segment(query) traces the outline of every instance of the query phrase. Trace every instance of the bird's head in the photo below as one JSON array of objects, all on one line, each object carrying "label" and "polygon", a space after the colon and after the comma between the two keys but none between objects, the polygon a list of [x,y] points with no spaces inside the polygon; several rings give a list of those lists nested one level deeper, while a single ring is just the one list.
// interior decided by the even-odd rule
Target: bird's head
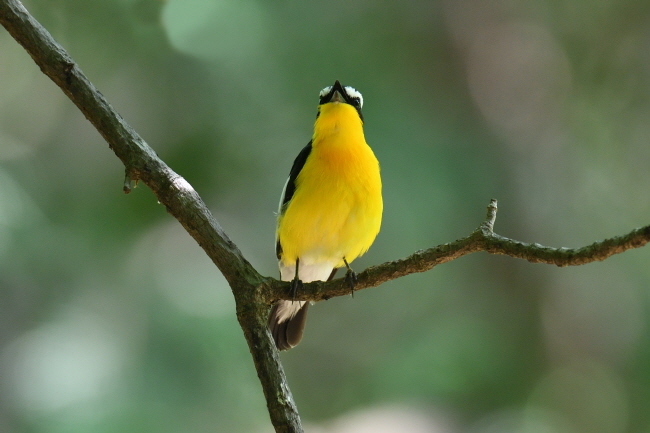
[{"label": "bird's head", "polygon": [[335,104],[348,104],[355,108],[362,121],[363,121],[362,109],[363,103],[363,97],[360,92],[350,86],[342,86],[337,79],[333,86],[328,86],[321,90],[319,94],[319,114],[323,105],[332,103]]}]

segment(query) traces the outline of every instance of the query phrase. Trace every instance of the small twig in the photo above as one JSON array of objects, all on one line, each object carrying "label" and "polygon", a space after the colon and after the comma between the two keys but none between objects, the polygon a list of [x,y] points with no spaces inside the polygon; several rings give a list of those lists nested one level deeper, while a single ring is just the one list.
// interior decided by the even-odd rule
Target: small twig
[{"label": "small twig", "polygon": [[497,212],[498,208],[496,199],[491,199],[491,200],[487,208],[487,215],[485,221],[481,224],[480,229],[485,237],[489,236],[489,234],[493,234],[494,225],[496,220]]},{"label": "small twig", "polygon": [[[125,194],[129,194],[131,192],[132,188],[131,184],[132,182],[131,169],[130,171],[127,167],[125,170],[125,177],[123,187],[123,191]],[[137,185],[137,178],[134,185],[133,184],[134,189]]]}]

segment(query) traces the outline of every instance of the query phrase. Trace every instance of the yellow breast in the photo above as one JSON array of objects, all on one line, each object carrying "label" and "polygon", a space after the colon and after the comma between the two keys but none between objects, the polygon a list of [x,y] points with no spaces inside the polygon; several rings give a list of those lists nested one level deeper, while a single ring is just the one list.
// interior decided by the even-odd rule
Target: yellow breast
[{"label": "yellow breast", "polygon": [[335,262],[337,267],[343,266],[343,258],[350,262],[367,250],[379,232],[383,208],[379,164],[370,147],[366,144],[361,120],[353,106],[343,103],[329,103],[320,106],[320,114],[315,123],[312,150],[296,180],[296,188],[292,198],[278,222],[278,235],[282,248],[282,262],[286,264],[294,263],[298,257],[304,263]]}]

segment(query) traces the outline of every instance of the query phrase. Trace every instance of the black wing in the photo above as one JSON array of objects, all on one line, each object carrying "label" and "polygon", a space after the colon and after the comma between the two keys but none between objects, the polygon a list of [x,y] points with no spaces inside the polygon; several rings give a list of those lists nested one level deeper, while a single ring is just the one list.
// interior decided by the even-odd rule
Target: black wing
[{"label": "black wing", "polygon": [[[284,212],[284,208],[294,195],[296,186],[296,180],[312,150],[312,141],[310,141],[301,151],[295,159],[290,172],[289,178],[284,191],[279,211],[280,215]],[[276,255],[279,260],[282,250],[279,238],[276,244]]]},{"label": "black wing", "polygon": [[298,176],[300,172],[304,166],[307,159],[312,149],[312,142],[310,141],[301,151],[295,159],[291,169],[289,179],[285,189],[283,198],[281,206],[285,206],[287,202],[291,200],[295,191],[295,183]]}]

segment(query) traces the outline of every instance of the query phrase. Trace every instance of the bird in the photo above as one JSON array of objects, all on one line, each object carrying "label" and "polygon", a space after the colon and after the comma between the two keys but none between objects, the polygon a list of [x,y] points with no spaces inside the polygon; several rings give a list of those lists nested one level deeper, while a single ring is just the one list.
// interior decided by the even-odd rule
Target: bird
[{"label": "bird", "polygon": [[[341,85],[337,79],[333,85],[320,90],[318,108],[311,141],[302,149],[294,161],[281,195],[276,228],[276,252],[282,281],[291,281],[291,290],[294,296],[304,283],[315,281],[328,281],[334,278],[338,268],[347,267],[345,278],[353,292],[357,277],[349,264],[369,249],[380,230],[383,209],[382,188],[379,163],[364,136],[363,97],[354,87]],[[309,301],[279,300],[271,309],[268,319],[268,326],[278,350],[289,350],[302,340]]]}]

